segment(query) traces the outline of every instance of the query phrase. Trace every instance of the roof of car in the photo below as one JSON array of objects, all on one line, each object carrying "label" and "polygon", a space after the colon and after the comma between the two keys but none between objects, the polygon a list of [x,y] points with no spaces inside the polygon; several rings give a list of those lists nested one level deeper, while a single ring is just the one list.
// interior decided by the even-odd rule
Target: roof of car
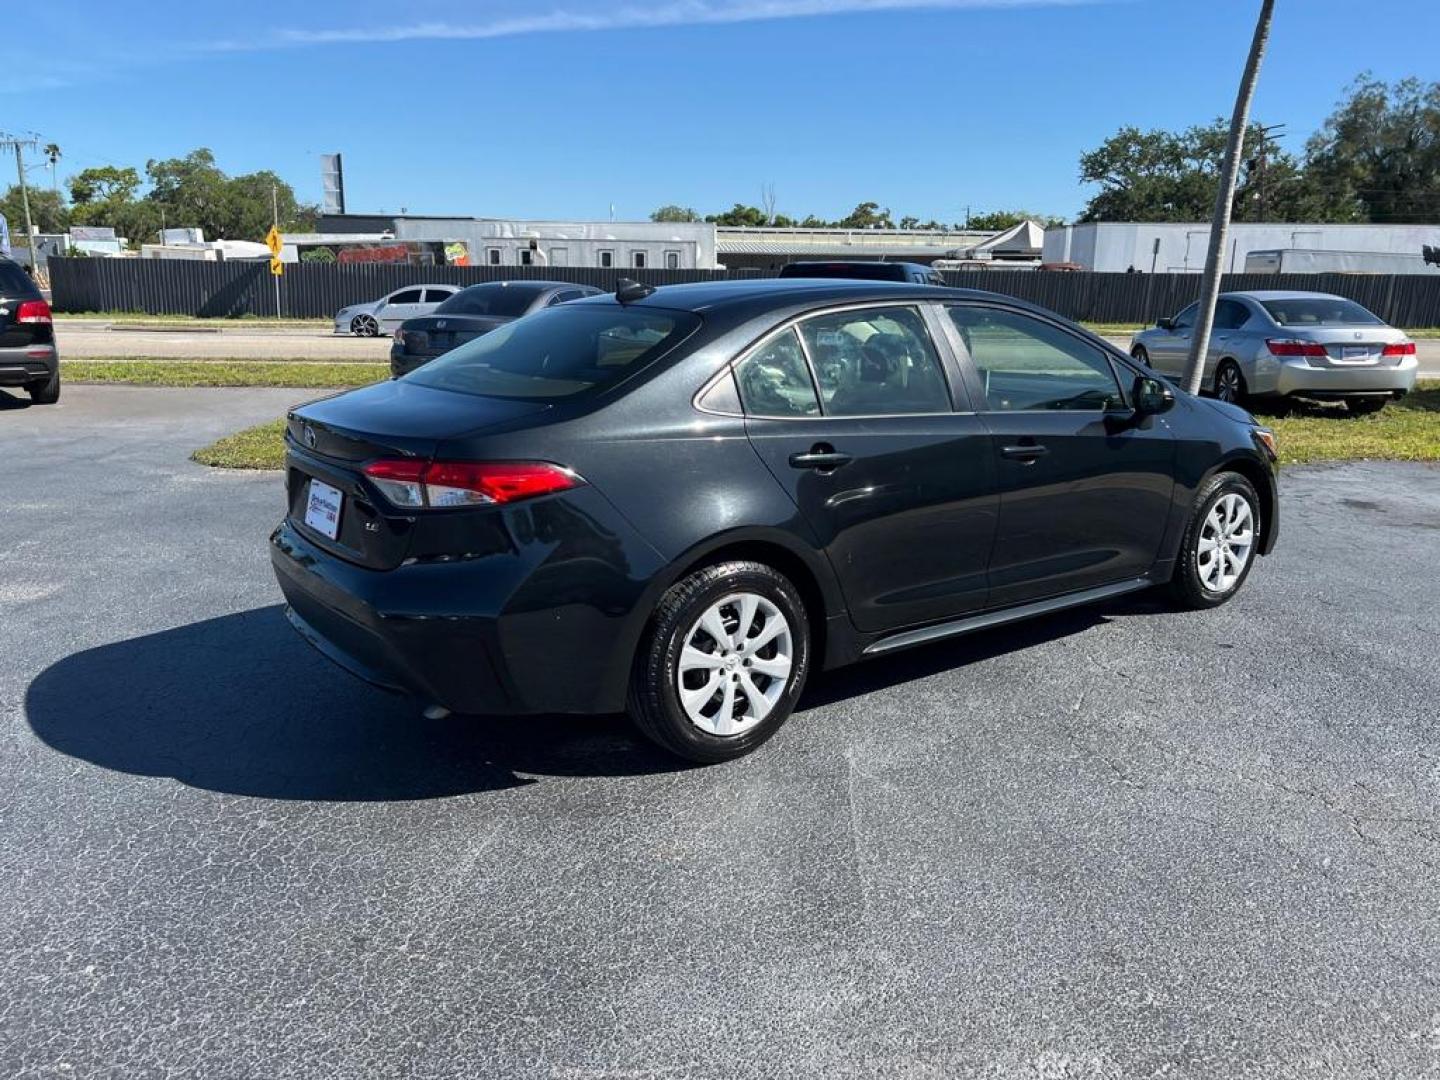
[{"label": "roof of car", "polygon": [[[630,306],[649,306],[702,313],[743,313],[743,309],[753,308],[757,311],[790,304],[902,299],[933,300],[938,298],[998,300],[1024,307],[1032,306],[1013,298],[979,290],[941,287],[902,282],[831,278],[765,278],[732,280],[661,286],[644,299],[632,302]],[[615,295],[606,293],[576,303],[596,303],[615,302]]]},{"label": "roof of car", "polygon": [[588,289],[593,287],[571,282],[537,279],[517,279],[476,283],[463,288],[462,292],[497,287],[527,291],[539,292],[562,289]]},{"label": "roof of car", "polygon": [[1333,294],[1313,291],[1295,290],[1241,290],[1222,293],[1222,297],[1246,297],[1257,301],[1276,300],[1311,299],[1328,299],[1337,300],[1346,298]]}]

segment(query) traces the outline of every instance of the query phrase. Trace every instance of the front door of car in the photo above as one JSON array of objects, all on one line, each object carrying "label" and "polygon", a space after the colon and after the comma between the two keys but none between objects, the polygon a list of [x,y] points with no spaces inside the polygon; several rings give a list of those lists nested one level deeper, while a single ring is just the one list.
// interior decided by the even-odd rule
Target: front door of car
[{"label": "front door of car", "polygon": [[422,290],[418,288],[399,291],[389,296],[378,312],[377,317],[383,330],[393,332],[404,320],[424,314],[426,310],[422,302]]},{"label": "front door of car", "polygon": [[1187,360],[1197,312],[1198,304],[1191,304],[1175,316],[1169,329],[1158,328],[1146,337],[1146,344],[1150,359],[1150,365],[1154,370],[1177,377],[1183,374]]},{"label": "front door of car", "polygon": [[993,554],[989,562],[990,606],[1007,606],[1145,576],[1156,560],[1168,517],[1173,485],[1174,440],[1163,416],[1137,420],[1127,405],[1128,391],[1117,378],[1117,364],[1099,347],[1055,323],[1010,309],[982,304],[957,304],[947,308],[975,382],[971,396],[984,399],[980,414],[991,434],[1000,508]]},{"label": "front door of car", "polygon": [[768,336],[735,366],[751,444],[786,491],[834,568],[856,628],[869,633],[940,620],[983,608],[987,594],[986,569],[998,509],[989,434],[975,414],[953,407],[950,380],[934,343],[928,319],[918,305],[883,305],[816,314]]}]

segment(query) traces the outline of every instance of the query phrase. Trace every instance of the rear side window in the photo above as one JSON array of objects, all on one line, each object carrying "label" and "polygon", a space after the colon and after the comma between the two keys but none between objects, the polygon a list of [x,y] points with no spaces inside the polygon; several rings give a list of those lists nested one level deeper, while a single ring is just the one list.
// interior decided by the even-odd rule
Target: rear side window
[{"label": "rear side window", "polygon": [[644,369],[690,335],[701,323],[693,313],[585,305],[559,305],[506,324],[459,347],[403,377],[406,381],[441,389],[492,397],[526,399],[570,398],[597,393]]},{"label": "rear side window", "polygon": [[454,290],[447,290],[431,288],[425,291],[425,302],[429,303],[438,304],[443,302],[454,295]]},{"label": "rear side window", "polygon": [[417,289],[415,290],[409,290],[395,294],[388,299],[388,304],[416,304],[421,302],[421,291]]},{"label": "rear side window", "polygon": [[909,307],[884,307],[821,315],[802,322],[801,331],[815,370],[826,415],[838,416],[906,414],[951,411],[951,401],[941,365],[919,311]]},{"label": "rear side window", "polygon": [[1249,320],[1249,311],[1243,304],[1232,300],[1220,300],[1217,305],[1214,323],[1214,327],[1221,330],[1238,329]]},{"label": "rear side window", "polygon": [[788,329],[756,347],[735,369],[744,410],[748,415],[766,417],[803,417],[820,415],[820,406],[800,342],[794,330]]},{"label": "rear side window", "polygon": [[436,314],[477,315],[511,318],[523,315],[534,301],[540,290],[529,287],[518,287],[498,283],[471,287],[456,293],[436,309]]},{"label": "rear side window", "polygon": [[971,357],[983,385],[989,411],[1068,410],[1101,411],[1124,402],[1110,362],[1104,354],[1048,323],[1017,313],[981,307],[955,306],[948,309]]},{"label": "rear side window", "polygon": [[0,296],[36,299],[41,298],[38,288],[22,268],[16,263],[6,260],[0,260]]},{"label": "rear side window", "polygon": [[1299,298],[1260,301],[1262,305],[1278,325],[1292,327],[1321,326],[1384,325],[1382,320],[1355,302],[1337,297],[1303,297]]}]

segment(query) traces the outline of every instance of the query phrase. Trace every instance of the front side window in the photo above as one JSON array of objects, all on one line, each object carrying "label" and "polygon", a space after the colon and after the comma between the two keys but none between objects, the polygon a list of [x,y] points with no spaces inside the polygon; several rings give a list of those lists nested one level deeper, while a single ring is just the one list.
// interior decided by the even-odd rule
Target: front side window
[{"label": "front side window", "polygon": [[953,306],[948,309],[981,379],[989,411],[1075,410],[1096,411],[1123,405],[1124,400],[1108,358],[1101,352],[1053,325],[1015,312],[976,306]]},{"label": "front side window", "polygon": [[1173,324],[1173,330],[1190,330],[1195,325],[1198,308],[1198,304],[1191,304],[1174,317]]},{"label": "front side window", "polygon": [[883,307],[821,315],[806,320],[799,325],[815,371],[826,415],[843,416],[930,413],[951,411],[951,400],[941,364],[919,310],[907,307]]},{"label": "front side window", "polygon": [[429,387],[491,397],[538,400],[576,397],[600,392],[648,366],[690,335],[701,322],[696,315],[678,311],[644,311],[613,306],[559,305],[507,323],[447,353],[401,378]]},{"label": "front side window", "polygon": [[811,417],[820,415],[820,406],[800,342],[793,329],[788,329],[760,345],[737,365],[736,374],[744,410],[748,415],[775,417]]}]

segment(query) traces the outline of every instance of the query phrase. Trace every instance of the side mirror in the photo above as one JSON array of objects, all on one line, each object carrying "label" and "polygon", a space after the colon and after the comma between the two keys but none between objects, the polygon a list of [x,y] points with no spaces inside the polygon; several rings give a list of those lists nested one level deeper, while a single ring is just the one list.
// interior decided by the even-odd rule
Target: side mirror
[{"label": "side mirror", "polygon": [[1169,317],[1162,317],[1157,320],[1156,324],[1157,328],[1168,331],[1174,330],[1174,320]]},{"label": "side mirror", "polygon": [[1166,384],[1157,379],[1146,376],[1137,376],[1132,388],[1132,399],[1136,415],[1141,417],[1161,414],[1173,408],[1175,401],[1174,393]]}]

